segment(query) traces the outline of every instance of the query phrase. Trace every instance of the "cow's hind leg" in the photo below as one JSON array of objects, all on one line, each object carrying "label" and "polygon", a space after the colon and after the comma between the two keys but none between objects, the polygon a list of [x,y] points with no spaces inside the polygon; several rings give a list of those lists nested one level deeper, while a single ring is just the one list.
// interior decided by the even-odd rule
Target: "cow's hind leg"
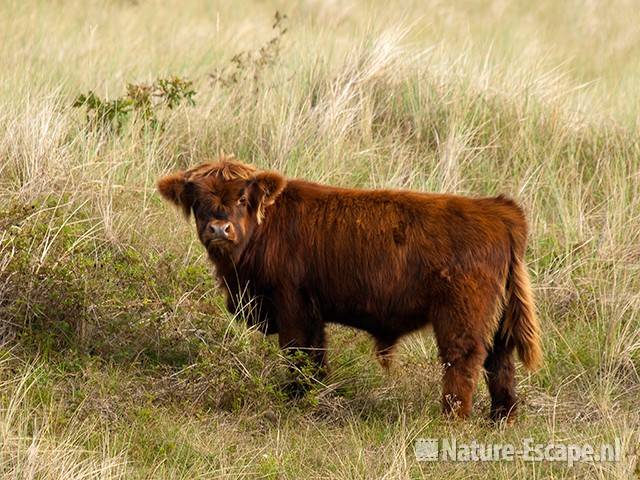
[{"label": "cow's hind leg", "polygon": [[471,319],[452,309],[447,309],[447,312],[442,312],[433,324],[440,357],[444,369],[443,380],[443,412],[448,415],[455,415],[459,417],[468,417],[472,410],[472,398],[475,391],[480,373],[487,354],[481,330]]},{"label": "cow's hind leg", "polygon": [[375,338],[375,352],[378,360],[385,371],[389,372],[391,368],[394,352],[398,339],[396,335],[380,335]]},{"label": "cow's hind leg", "polygon": [[504,338],[499,330],[495,335],[492,347],[485,361],[484,366],[486,373],[486,381],[491,397],[491,405],[490,416],[492,420],[497,421],[504,419],[513,419],[516,408],[515,379],[515,368],[513,354],[514,347],[513,343]]}]

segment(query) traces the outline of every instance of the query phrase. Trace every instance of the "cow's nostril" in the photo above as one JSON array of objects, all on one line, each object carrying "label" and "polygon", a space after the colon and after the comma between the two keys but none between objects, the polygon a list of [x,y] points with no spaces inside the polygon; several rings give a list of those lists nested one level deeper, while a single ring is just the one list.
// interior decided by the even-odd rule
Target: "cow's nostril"
[{"label": "cow's nostril", "polygon": [[222,224],[216,223],[209,224],[210,231],[217,237],[228,238],[232,231],[232,226],[230,222]]}]

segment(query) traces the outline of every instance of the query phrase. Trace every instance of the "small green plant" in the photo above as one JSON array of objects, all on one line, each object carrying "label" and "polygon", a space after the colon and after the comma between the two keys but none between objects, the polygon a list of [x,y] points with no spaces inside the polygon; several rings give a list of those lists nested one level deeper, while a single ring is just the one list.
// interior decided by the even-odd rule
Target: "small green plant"
[{"label": "small green plant", "polygon": [[163,128],[158,116],[158,111],[163,108],[173,109],[184,103],[190,106],[195,106],[194,97],[196,93],[193,87],[193,81],[176,76],[168,78],[160,78],[150,84],[145,83],[137,84],[131,83],[127,85],[127,93],[123,96],[113,100],[102,99],[92,91],[78,96],[72,106],[76,108],[85,108],[88,125],[92,128],[101,130],[106,129],[120,133],[133,112],[137,114],[144,124],[153,128]]},{"label": "small green plant", "polygon": [[160,78],[156,81],[153,95],[161,99],[164,105],[170,109],[172,109],[180,105],[183,101],[190,106],[195,106],[195,102],[192,97],[197,93],[193,88],[193,81],[175,76],[167,79]]},{"label": "small green plant", "polygon": [[[195,94],[194,81],[183,77],[174,76],[167,78],[158,78],[152,83],[129,83],[126,87],[126,95],[110,100],[99,96],[92,90],[77,97],[71,105],[75,108],[85,108],[87,124],[92,130],[109,131],[119,134],[133,115],[141,119],[144,125],[154,129],[163,128],[158,112],[164,108],[171,110],[182,104],[195,107]],[[212,84],[219,84],[226,88],[247,81],[252,83],[252,92],[257,93],[261,79],[265,70],[276,63],[281,49],[281,41],[287,30],[285,23],[287,15],[276,11],[272,27],[276,33],[270,40],[257,50],[240,52],[231,57],[230,64],[209,75]]]},{"label": "small green plant", "polygon": [[131,110],[131,103],[125,98],[120,98],[113,100],[109,100],[103,99],[96,95],[92,90],[87,93],[79,95],[73,103],[73,107],[78,108],[85,107],[87,123],[92,129],[102,129],[109,128],[119,132],[122,128]]}]

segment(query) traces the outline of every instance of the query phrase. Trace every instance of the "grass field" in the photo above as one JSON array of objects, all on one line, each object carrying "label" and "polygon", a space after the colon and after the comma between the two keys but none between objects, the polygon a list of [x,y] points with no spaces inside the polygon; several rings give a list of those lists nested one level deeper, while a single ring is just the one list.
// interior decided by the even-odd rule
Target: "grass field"
[{"label": "grass field", "polygon": [[[636,453],[640,437],[640,10],[632,0],[551,1],[303,1],[5,0],[0,3],[0,463],[2,479],[299,478],[637,478]],[[288,371],[275,340],[250,331],[227,313],[192,225],[157,196],[154,183],[161,174],[217,156],[221,149],[262,167],[333,185],[400,188],[479,195],[509,194],[523,204],[532,227],[528,257],[544,335],[545,365],[534,375],[518,370],[518,390],[524,403],[513,426],[494,426],[487,421],[489,398],[482,384],[471,421],[450,423],[440,416],[440,367],[430,331],[404,339],[391,373],[385,374],[372,356],[372,341],[363,333],[332,326],[329,335],[331,376],[302,400],[289,401],[281,390]],[[620,440],[624,454],[619,462],[565,464],[557,462],[416,462],[412,445],[419,436],[520,445],[524,439],[594,445]],[[93,90],[94,102],[73,102]]]}]

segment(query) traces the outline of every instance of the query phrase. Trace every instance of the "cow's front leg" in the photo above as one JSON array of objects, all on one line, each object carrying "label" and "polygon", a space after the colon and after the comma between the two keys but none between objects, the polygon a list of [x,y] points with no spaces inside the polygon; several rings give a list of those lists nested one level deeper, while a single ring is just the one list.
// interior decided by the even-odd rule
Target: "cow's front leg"
[{"label": "cow's front leg", "polygon": [[280,347],[291,362],[290,368],[295,378],[288,388],[289,394],[295,397],[303,395],[312,384],[314,379],[320,379],[326,375],[326,356],[324,322],[312,313],[314,309],[297,296],[290,296],[288,300],[275,303]]}]

